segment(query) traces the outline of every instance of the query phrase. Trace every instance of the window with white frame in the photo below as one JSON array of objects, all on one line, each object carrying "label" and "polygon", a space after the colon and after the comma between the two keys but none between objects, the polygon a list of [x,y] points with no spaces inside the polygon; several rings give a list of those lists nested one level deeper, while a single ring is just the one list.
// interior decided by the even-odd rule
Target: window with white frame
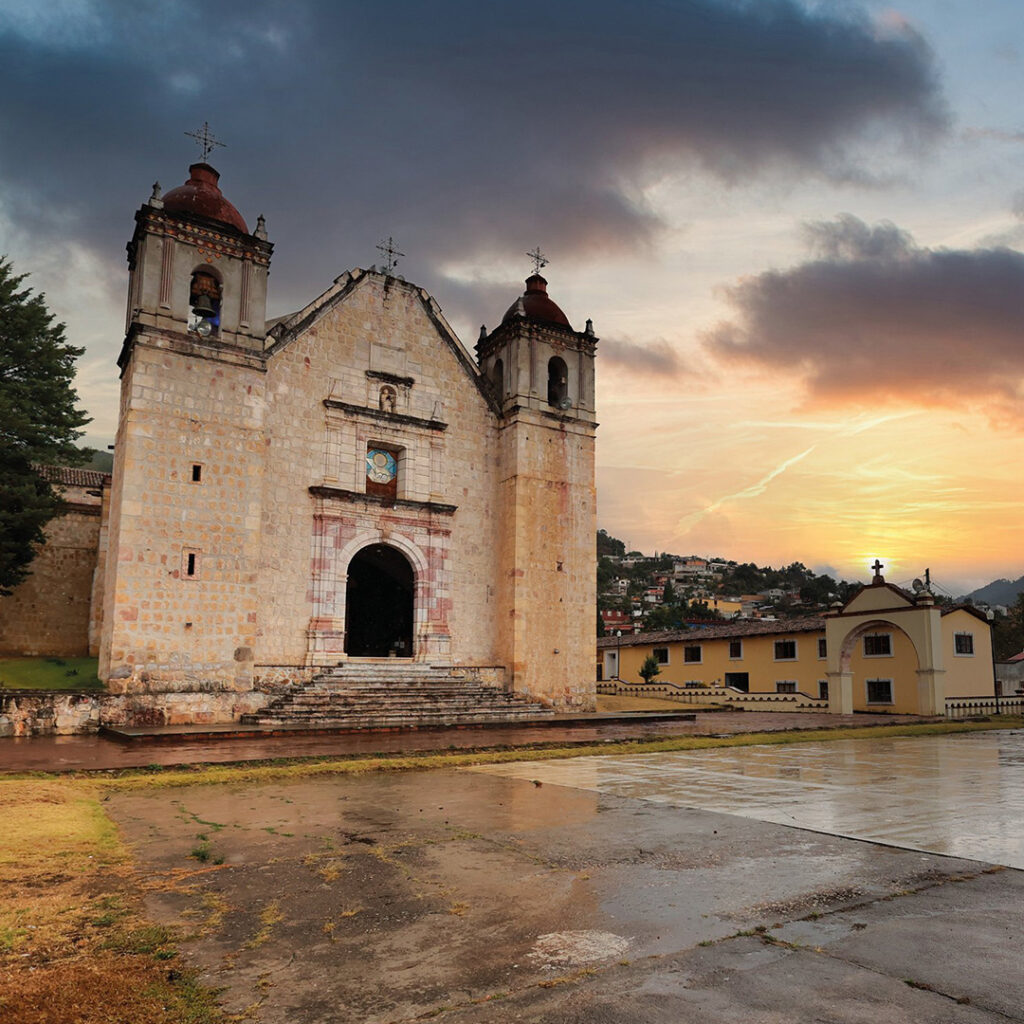
[{"label": "window with white frame", "polygon": [[818,680],[818,700],[829,700],[829,684],[827,680]]},{"label": "window with white frame", "polygon": [[743,656],[743,645],[742,640],[732,640],[729,644],[729,658],[732,660],[741,660]]},{"label": "window with white frame", "polygon": [[893,704],[893,679],[867,679],[866,684],[866,702],[870,705]]},{"label": "window with white frame", "polygon": [[797,691],[797,682],[794,680],[784,680],[780,681],[776,681],[776,692],[782,694],[795,694]]},{"label": "window with white frame", "polygon": [[974,656],[974,639],[972,633],[964,632],[957,632],[954,637],[954,651],[956,656]]},{"label": "window with white frame", "polygon": [[796,640],[778,640],[774,642],[774,660],[779,661],[793,661],[797,659],[797,644]]},{"label": "window with white frame", "polygon": [[892,635],[888,633],[875,633],[873,634],[866,634],[863,639],[863,648],[865,657],[888,657],[892,656]]},{"label": "window with white frame", "polygon": [[701,645],[684,646],[684,662],[689,664],[702,663],[702,649]]},{"label": "window with white frame", "polygon": [[659,665],[665,665],[669,664],[669,649],[666,647],[659,647],[657,648],[653,648],[652,653],[655,659]]},{"label": "window with white frame", "polygon": [[817,655],[819,660],[825,660],[827,657],[827,641],[824,637],[817,640]]}]

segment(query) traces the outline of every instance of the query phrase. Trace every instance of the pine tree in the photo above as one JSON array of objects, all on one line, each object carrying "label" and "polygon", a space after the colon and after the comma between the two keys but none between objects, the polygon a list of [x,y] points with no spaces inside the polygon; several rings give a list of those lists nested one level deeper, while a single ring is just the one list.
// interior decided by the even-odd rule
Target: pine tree
[{"label": "pine tree", "polygon": [[74,445],[89,418],[74,406],[78,397],[73,387],[74,361],[84,351],[65,342],[63,324],[55,323],[41,296],[20,287],[26,275],[15,275],[7,258],[0,256],[0,595],[7,595],[28,574],[30,563],[44,538],[43,527],[61,508],[60,498],[34,467],[47,464],[73,465],[84,461],[89,455]]}]

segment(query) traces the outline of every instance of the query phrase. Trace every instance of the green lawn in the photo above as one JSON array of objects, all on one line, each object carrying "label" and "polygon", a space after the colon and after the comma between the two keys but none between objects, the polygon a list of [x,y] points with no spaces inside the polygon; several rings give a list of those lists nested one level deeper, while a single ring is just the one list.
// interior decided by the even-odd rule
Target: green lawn
[{"label": "green lawn", "polygon": [[50,689],[59,690],[102,689],[103,685],[97,677],[98,662],[96,658],[23,657],[17,658],[0,659],[0,688],[44,690]]}]

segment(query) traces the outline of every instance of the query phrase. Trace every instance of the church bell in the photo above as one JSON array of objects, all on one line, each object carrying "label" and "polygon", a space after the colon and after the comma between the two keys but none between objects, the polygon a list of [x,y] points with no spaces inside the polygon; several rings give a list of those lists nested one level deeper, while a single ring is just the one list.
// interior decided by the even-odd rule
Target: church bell
[{"label": "church bell", "polygon": [[194,313],[198,316],[205,319],[215,317],[217,312],[209,295],[202,294],[196,297],[192,307]]}]

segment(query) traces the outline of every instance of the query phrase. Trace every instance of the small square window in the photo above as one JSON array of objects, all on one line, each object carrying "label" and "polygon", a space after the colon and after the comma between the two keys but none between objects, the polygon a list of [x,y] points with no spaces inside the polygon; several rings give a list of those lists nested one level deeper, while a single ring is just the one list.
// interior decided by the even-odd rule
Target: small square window
[{"label": "small square window", "polygon": [[684,663],[702,663],[702,648],[700,645],[684,646]]},{"label": "small square window", "polygon": [[789,660],[796,660],[797,654],[797,645],[795,640],[779,640],[774,642],[774,657],[776,661]]},{"label": "small square window", "polygon": [[776,681],[776,692],[782,694],[795,694],[797,691],[797,685],[796,681]]},{"label": "small square window", "polygon": [[867,657],[880,657],[892,655],[892,639],[891,634],[869,634],[864,636],[864,655]]},{"label": "small square window", "polygon": [[823,660],[827,658],[827,641],[824,637],[817,640],[818,658]]},{"label": "small square window", "polygon": [[659,665],[665,665],[669,664],[669,652],[668,648],[654,648],[652,652],[653,655]]},{"label": "small square window", "polygon": [[729,659],[736,660],[742,659],[743,655],[743,645],[741,640],[734,640],[729,642]]},{"label": "small square window", "polygon": [[967,633],[957,633],[954,638],[955,644],[955,654],[961,656],[972,656],[974,652],[973,634]]},{"label": "small square window", "polygon": [[893,704],[892,679],[869,679],[866,681],[867,699],[867,704]]},{"label": "small square window", "polygon": [[201,482],[202,476],[202,464],[193,464],[191,468],[191,481],[196,483]]}]

